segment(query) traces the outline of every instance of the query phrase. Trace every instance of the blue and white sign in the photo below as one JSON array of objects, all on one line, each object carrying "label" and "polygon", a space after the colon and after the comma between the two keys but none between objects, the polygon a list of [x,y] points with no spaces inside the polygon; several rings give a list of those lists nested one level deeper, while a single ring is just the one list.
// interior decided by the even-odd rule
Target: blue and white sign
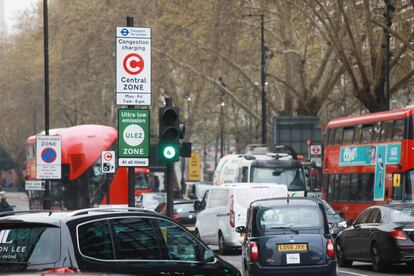
[{"label": "blue and white sign", "polygon": [[117,105],[133,105],[146,106],[151,105],[151,32],[150,28],[120,27],[116,27],[116,77]]},{"label": "blue and white sign", "polygon": [[40,135],[36,137],[36,179],[61,179],[61,136],[50,136]]},{"label": "blue and white sign", "polygon": [[375,169],[374,190],[374,201],[384,201],[385,186],[386,166],[385,162],[387,153],[387,145],[377,145],[377,149],[375,165]]},{"label": "blue and white sign", "polygon": [[388,143],[386,164],[398,164],[400,163],[401,155],[401,145],[400,143],[396,143],[394,144],[389,144]]},{"label": "blue and white sign", "polygon": [[375,159],[376,145],[365,145],[363,146],[348,146],[340,148],[340,156],[339,165],[340,167],[351,166],[359,166],[374,165]]}]

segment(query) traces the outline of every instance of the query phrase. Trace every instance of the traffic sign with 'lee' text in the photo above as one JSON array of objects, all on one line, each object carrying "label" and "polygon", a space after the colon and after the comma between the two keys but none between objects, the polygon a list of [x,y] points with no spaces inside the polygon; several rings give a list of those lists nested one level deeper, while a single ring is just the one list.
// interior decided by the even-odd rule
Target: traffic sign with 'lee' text
[{"label": "traffic sign with 'lee' text", "polygon": [[150,114],[148,109],[119,109],[118,114],[118,166],[124,166],[143,167],[149,166],[149,130]]},{"label": "traffic sign with 'lee' text", "polygon": [[116,48],[116,79],[117,105],[133,105],[146,106],[151,104],[151,32],[150,28],[122,27],[117,27]]}]

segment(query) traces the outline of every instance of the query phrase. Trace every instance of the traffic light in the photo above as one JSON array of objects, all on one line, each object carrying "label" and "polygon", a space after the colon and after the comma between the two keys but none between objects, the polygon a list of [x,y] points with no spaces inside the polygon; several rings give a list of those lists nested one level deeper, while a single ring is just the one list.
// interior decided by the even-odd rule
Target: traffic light
[{"label": "traffic light", "polygon": [[179,107],[166,107],[161,107],[159,110],[159,142],[160,156],[162,161],[169,162],[175,162],[179,161],[180,152],[180,148],[179,139],[184,136],[184,126],[179,124]]}]

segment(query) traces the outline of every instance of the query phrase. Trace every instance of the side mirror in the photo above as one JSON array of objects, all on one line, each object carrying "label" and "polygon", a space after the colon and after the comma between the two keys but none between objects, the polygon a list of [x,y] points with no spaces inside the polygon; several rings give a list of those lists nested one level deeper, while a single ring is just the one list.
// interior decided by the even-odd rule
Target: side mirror
[{"label": "side mirror", "polygon": [[214,252],[210,249],[206,249],[204,252],[203,261],[206,263],[210,263],[215,262],[215,257]]},{"label": "side mirror", "polygon": [[329,224],[329,228],[331,231],[334,227],[335,229],[335,224],[330,222],[327,224]]},{"label": "side mirror", "polygon": [[235,230],[236,232],[241,234],[242,233],[247,233],[247,230],[245,226],[239,226],[235,228]]},{"label": "side mirror", "polygon": [[197,211],[201,211],[201,201],[197,200],[195,201],[194,202],[194,210]]},{"label": "side mirror", "polygon": [[351,220],[347,220],[346,222],[346,226],[349,227],[353,225],[353,220],[349,219]]}]

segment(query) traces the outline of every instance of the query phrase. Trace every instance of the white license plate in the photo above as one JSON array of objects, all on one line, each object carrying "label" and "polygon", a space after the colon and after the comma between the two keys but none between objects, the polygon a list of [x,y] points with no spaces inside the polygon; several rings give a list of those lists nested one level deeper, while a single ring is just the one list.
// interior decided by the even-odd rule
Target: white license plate
[{"label": "white license plate", "polygon": [[296,254],[286,254],[286,260],[287,264],[300,264],[300,254],[298,253],[294,253]]}]

